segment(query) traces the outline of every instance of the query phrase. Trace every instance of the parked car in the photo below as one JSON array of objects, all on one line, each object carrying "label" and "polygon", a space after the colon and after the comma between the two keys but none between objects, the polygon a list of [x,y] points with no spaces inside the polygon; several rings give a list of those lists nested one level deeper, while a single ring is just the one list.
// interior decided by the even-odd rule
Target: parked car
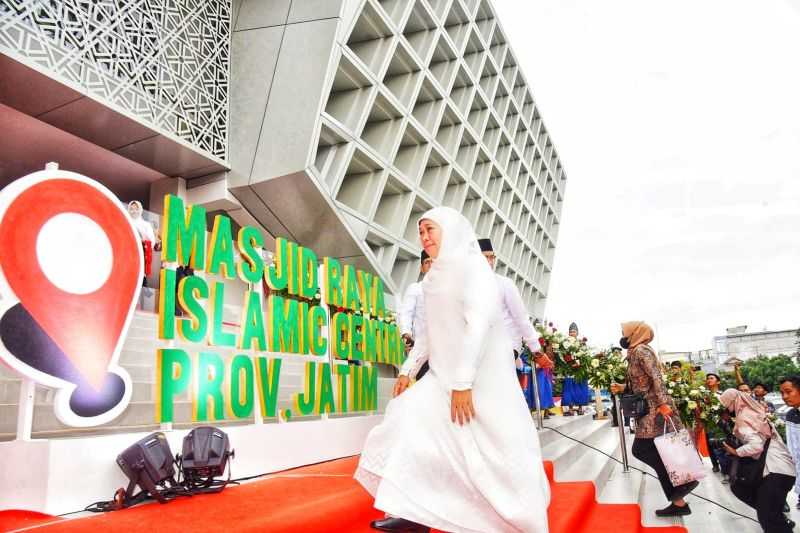
[{"label": "parked car", "polygon": [[784,420],[786,420],[787,415],[790,410],[792,409],[791,407],[784,404],[784,405],[779,408],[776,407],[776,412],[775,412],[778,417]]}]

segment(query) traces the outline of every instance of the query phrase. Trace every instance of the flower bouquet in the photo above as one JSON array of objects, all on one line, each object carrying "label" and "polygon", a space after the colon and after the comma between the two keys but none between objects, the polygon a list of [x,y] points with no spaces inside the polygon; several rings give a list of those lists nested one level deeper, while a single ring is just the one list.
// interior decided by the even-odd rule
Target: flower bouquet
[{"label": "flower bouquet", "polygon": [[620,351],[609,348],[606,351],[595,354],[589,359],[589,375],[588,380],[590,385],[595,388],[608,389],[612,383],[623,383],[625,379],[627,364],[626,360],[622,356]]},{"label": "flower bouquet", "polygon": [[786,442],[786,424],[784,420],[779,417],[774,413],[768,413],[767,418],[781,437],[784,442]]},{"label": "flower bouquet", "polygon": [[687,427],[695,427],[701,424],[707,431],[715,429],[724,408],[720,403],[716,395],[708,389],[692,374],[687,375],[683,373],[680,377],[672,376],[666,380],[668,394],[672,397],[682,421]]},{"label": "flower bouquet", "polygon": [[549,345],[554,348],[559,345],[567,337],[562,333],[560,332],[554,327],[552,322],[547,325],[540,323],[535,325],[535,329],[539,334],[539,342],[543,350],[546,350]]}]

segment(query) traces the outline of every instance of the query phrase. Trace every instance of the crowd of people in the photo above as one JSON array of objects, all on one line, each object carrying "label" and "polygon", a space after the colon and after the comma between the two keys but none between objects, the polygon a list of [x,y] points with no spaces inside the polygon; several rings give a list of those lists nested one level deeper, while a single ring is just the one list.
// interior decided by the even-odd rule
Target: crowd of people
[{"label": "crowd of people", "polygon": [[[564,361],[556,346],[539,336],[512,281],[494,272],[495,255],[489,239],[477,239],[468,221],[453,209],[442,207],[429,210],[419,221],[420,238],[424,251],[420,259],[421,281],[407,288],[397,319],[409,354],[399,373],[384,419],[367,437],[355,477],[375,497],[375,507],[387,514],[370,525],[383,531],[420,531],[487,532],[503,531],[546,532],[549,486],[542,464],[541,449],[531,413],[541,408],[546,418],[556,413],[553,391],[554,368]],[[734,495],[754,508],[765,533],[788,533],[794,526],[784,514],[788,491],[796,484],[800,451],[800,377],[788,377],[780,383],[784,402],[794,408],[787,418],[788,447],[770,420],[765,386],[720,391],[719,375],[705,375],[705,387],[722,407],[714,425],[726,435],[721,441],[710,432],[702,434],[711,452],[712,470],[728,476]],[[655,512],[659,516],[683,516],[692,513],[686,498],[698,487],[700,475],[675,482],[675,472],[669,472],[655,441],[667,431],[679,431],[684,427],[667,381],[673,379],[661,366],[652,346],[654,331],[644,322],[624,322],[619,345],[627,352],[623,383],[608,383],[614,398],[639,397],[639,411],[623,413],[634,420],[633,455],[655,471],[669,505]],[[589,400],[589,386],[585,381],[569,375],[562,382],[561,415],[580,415]],[[560,337],[563,346],[585,346],[587,340],[578,341],[578,326],[571,324],[568,338]]]},{"label": "crowd of people", "polygon": [[[785,514],[789,509],[787,503],[788,492],[794,487],[799,495],[800,435],[796,427],[789,430],[789,447],[769,419],[774,407],[765,399],[769,389],[762,384],[749,385],[743,381],[736,389],[720,390],[720,376],[714,373],[705,375],[705,389],[722,407],[717,418],[703,420],[699,427],[714,426],[719,438],[713,438],[703,430],[710,455],[713,473],[720,472],[736,497],[756,510],[758,522],[766,533],[790,533],[795,525]],[[631,393],[644,395],[646,402],[646,413],[636,420],[636,437],[633,444],[633,454],[656,472],[669,505],[655,513],[660,516],[685,516],[692,512],[685,498],[700,485],[697,480],[675,486],[671,481],[663,460],[653,443],[654,438],[664,433],[664,427],[668,418],[678,429],[682,425],[655,353],[649,345],[654,336],[651,328],[642,322],[623,324],[623,338],[619,341],[628,352],[628,369],[625,384],[613,384],[611,388],[613,394]],[[800,419],[800,376],[781,378],[781,393],[786,404],[792,408],[786,419]],[[679,363],[672,363],[667,379],[673,384],[682,379]]]}]

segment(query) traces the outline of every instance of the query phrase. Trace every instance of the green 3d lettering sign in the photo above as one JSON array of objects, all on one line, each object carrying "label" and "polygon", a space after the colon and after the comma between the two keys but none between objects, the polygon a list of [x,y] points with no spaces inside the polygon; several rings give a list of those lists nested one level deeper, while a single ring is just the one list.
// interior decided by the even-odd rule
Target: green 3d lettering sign
[{"label": "green 3d lettering sign", "polygon": [[[263,417],[341,413],[377,410],[377,369],[370,364],[348,365],[347,361],[401,365],[405,357],[403,342],[385,304],[382,279],[326,256],[320,261],[314,251],[278,237],[271,264],[263,260],[264,237],[258,229],[245,225],[234,238],[229,217],[216,215],[211,233],[206,232],[206,210],[199,206],[185,206],[180,198],[170,195],[165,198],[162,225],[162,262],[189,265],[196,271],[231,280],[237,278],[251,286],[266,283],[269,293],[264,299],[258,291],[246,290],[238,332],[223,328],[223,305],[226,287],[224,281],[211,281],[195,275],[182,278],[177,284],[175,271],[165,267],[160,272],[159,339],[206,344],[196,355],[176,348],[158,349],[156,418],[158,422],[173,422],[176,397],[191,398],[194,422],[252,417],[257,403]],[[303,387],[293,395],[292,407],[279,414],[277,406],[282,358],[259,353],[309,355],[319,359],[305,362]],[[228,359],[213,351],[213,347],[235,348],[237,355]],[[175,317],[176,300],[186,313],[181,317]]]}]

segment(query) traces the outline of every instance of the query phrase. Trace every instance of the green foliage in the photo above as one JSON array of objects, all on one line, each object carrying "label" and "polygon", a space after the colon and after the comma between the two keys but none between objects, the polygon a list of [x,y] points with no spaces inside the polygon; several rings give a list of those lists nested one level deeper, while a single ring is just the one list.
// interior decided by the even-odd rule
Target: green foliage
[{"label": "green foliage", "polygon": [[795,334],[796,338],[797,336],[797,342],[796,340],[795,345],[797,348],[794,355],[798,359],[798,363],[800,363],[800,329],[799,327]]},{"label": "green foliage", "polygon": [[672,397],[682,421],[688,427],[694,428],[701,423],[709,432],[714,433],[720,415],[723,409],[716,395],[705,387],[705,374],[701,372],[694,372],[689,364],[683,364],[680,372],[672,371],[665,378],[666,385],[669,393]]},{"label": "green foliage", "polygon": [[719,390],[724,391],[730,388],[737,388],[735,373],[731,371],[719,371],[720,381],[720,386]]},{"label": "green foliage", "polygon": [[626,373],[627,363],[622,356],[621,351],[610,349],[599,353],[590,358],[587,369],[589,374],[588,379],[590,385],[594,388],[609,389],[612,383],[624,383]]},{"label": "green foliage", "polygon": [[741,367],[741,373],[746,382],[752,387],[757,383],[764,383],[771,391],[776,391],[780,384],[779,382],[780,378],[800,374],[800,368],[790,356],[783,354],[773,357],[762,355],[744,362]]},{"label": "green foliage", "polygon": [[[540,344],[546,347],[547,353],[553,353],[556,374],[565,377],[571,377],[580,382],[585,382],[589,379],[590,371],[589,365],[592,358],[592,350],[587,344],[587,338],[580,339],[563,334],[551,325],[537,324],[536,329],[540,336]],[[553,350],[547,352],[547,347]]]}]

